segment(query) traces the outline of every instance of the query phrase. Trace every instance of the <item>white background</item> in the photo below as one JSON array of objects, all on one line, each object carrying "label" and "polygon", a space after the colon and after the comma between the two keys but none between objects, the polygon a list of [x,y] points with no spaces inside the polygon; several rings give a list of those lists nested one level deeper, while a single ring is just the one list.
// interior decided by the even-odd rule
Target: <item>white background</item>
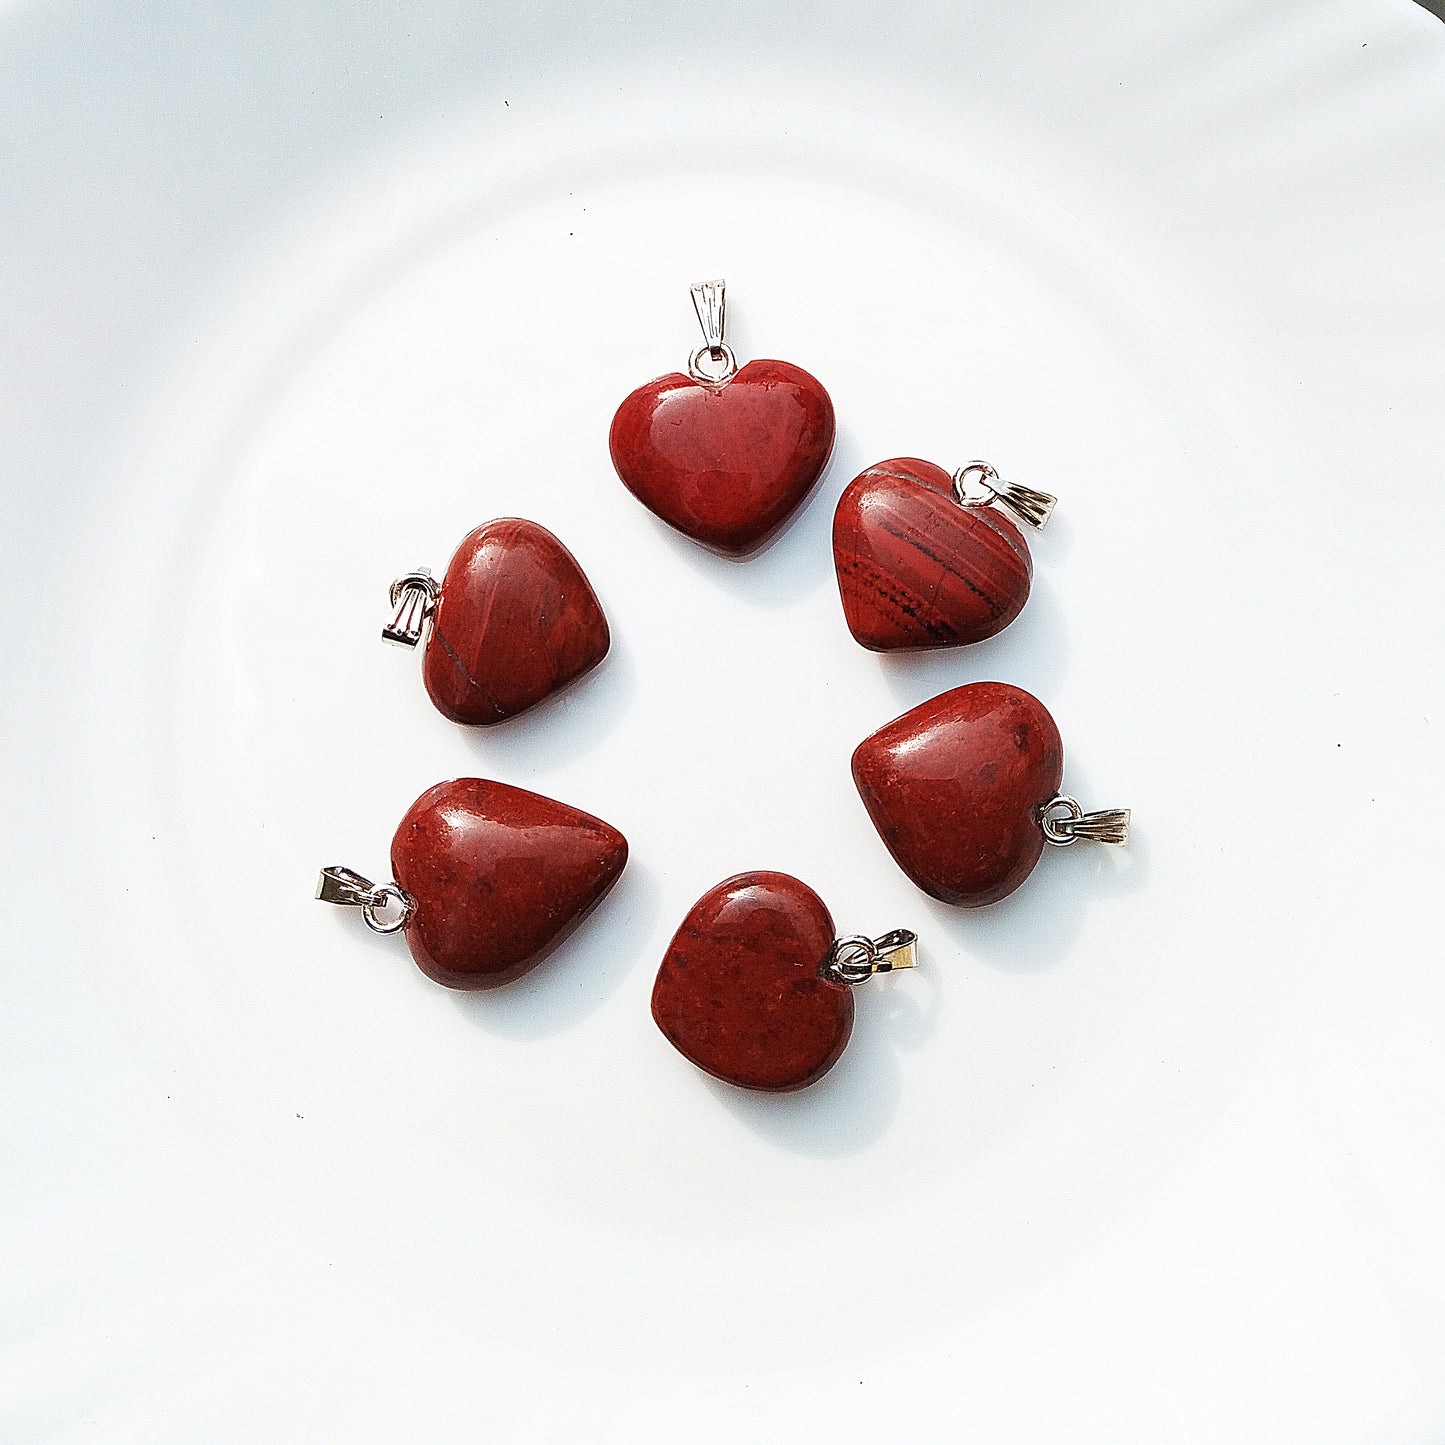
[{"label": "white background", "polygon": [[[1445,1427],[1445,1083],[1437,932],[1444,319],[1445,30],[1405,0],[1255,5],[999,4],[827,5],[255,6],[229,17],[133,5],[0,8],[0,328],[3,362],[6,985],[0,1023],[0,1439],[23,1441],[1436,1441]],[[494,776],[574,802],[623,828],[634,859],[612,896],[549,964],[505,992],[464,998],[423,980],[403,946],[310,899],[319,863],[384,872],[392,828],[425,786],[463,773]],[[925,900],[893,868],[850,787],[848,753],[872,728],[947,686],[992,676],[1035,691],[1065,735],[1066,785],[1088,806],[1133,806],[1132,849],[1055,852],[1005,905],[970,915]],[[745,867],[794,871],[828,899],[841,932],[918,929],[924,967],[866,990],[843,1062],[801,1096],[756,1097],[704,1079],[664,1044],[647,1012],[653,970],[678,919],[707,886]],[[738,358],[785,357],[825,382],[840,418],[834,462],[790,531],[746,565],[707,556],[645,514],[610,473],[605,431],[619,398],[697,344],[687,284],[724,274]],[[975,455],[1059,497],[1025,615],[1001,637],[964,652],[880,660],[850,642],[827,547],[833,500],[862,466],[901,453],[955,465]],[[467,733],[430,709],[413,658],[379,644],[388,581],[508,512],[556,530],[589,572],[613,625],[614,651],[589,680],[507,727]]]}]

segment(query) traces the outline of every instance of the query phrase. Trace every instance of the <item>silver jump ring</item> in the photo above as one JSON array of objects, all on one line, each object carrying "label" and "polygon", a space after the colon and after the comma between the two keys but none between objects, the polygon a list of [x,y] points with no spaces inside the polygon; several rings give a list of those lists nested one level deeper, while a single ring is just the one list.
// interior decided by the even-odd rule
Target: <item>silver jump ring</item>
[{"label": "silver jump ring", "polygon": [[872,941],[864,935],[854,935],[841,938],[835,941],[824,970],[837,981],[850,984],[861,983],[871,976],[877,957],[877,951]]},{"label": "silver jump ring", "polygon": [[[1067,824],[1076,823],[1084,817],[1084,810],[1074,798],[1066,795],[1060,795],[1046,804],[1040,816],[1041,825],[1047,841],[1058,846],[1068,846],[1079,840]],[[1058,816],[1058,810],[1063,810],[1063,816]]]},{"label": "silver jump ring", "polygon": [[[982,460],[974,460],[959,468],[953,475],[953,494],[956,501],[962,505],[986,504],[994,499],[996,492],[991,483],[998,480],[998,473],[992,465]],[[974,496],[968,494],[968,478],[977,473],[983,494]]]},{"label": "silver jump ring", "polygon": [[[368,927],[380,934],[392,934],[401,930],[406,924],[415,908],[415,900],[401,888],[392,883],[375,887],[362,906],[363,917]],[[393,902],[400,908],[399,916],[391,920],[384,919],[379,915]]]},{"label": "silver jump ring", "polygon": [[[688,370],[693,379],[706,384],[719,385],[731,379],[738,369],[734,352],[725,342],[715,347],[706,345],[699,348],[689,359]],[[720,363],[722,369],[715,375],[703,369],[702,362],[704,357],[708,357],[715,363]]]}]

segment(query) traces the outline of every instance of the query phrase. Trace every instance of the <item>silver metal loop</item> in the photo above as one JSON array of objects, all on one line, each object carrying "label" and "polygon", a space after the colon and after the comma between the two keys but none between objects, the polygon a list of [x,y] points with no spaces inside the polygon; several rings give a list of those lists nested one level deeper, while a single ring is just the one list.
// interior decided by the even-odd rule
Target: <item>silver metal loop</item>
[{"label": "silver metal loop", "polygon": [[[321,869],[315,896],[318,900],[342,906],[359,908],[368,927],[377,933],[392,934],[405,927],[416,907],[415,900],[395,883],[377,885],[356,871],[340,865],[332,865]],[[388,918],[384,915],[394,907],[397,911],[396,916]]]},{"label": "silver metal loop", "polygon": [[[992,483],[998,480],[998,473],[992,465],[983,460],[974,460],[959,468],[953,475],[953,496],[962,505],[990,505],[997,499],[997,492]],[[976,475],[977,479],[973,484],[975,491],[969,495],[970,478]]]},{"label": "silver metal loop", "polygon": [[985,461],[973,460],[957,470],[953,477],[953,494],[956,501],[963,506],[997,505],[1005,508],[1029,526],[1039,530],[1047,523],[1057,500],[1051,495],[1019,484],[1001,481],[997,470]]},{"label": "silver metal loop", "polygon": [[1076,799],[1066,795],[1059,795],[1040,808],[1039,819],[1046,839],[1049,843],[1062,847],[1071,845],[1076,839],[1066,826],[1082,819],[1085,812]]},{"label": "silver metal loop", "polygon": [[821,975],[835,982],[851,985],[860,984],[876,974],[917,966],[916,934],[906,929],[896,929],[874,940],[860,934],[837,938],[820,969]]},{"label": "silver metal loop", "polygon": [[1110,809],[1087,813],[1072,796],[1060,794],[1038,808],[1038,817],[1046,841],[1054,846],[1065,847],[1082,840],[1120,846],[1128,844],[1131,821],[1131,809]]},{"label": "silver metal loop", "polygon": [[837,981],[851,984],[860,982],[870,977],[872,973],[871,965],[876,958],[876,951],[870,939],[860,934],[835,939],[824,970]]},{"label": "silver metal loop", "polygon": [[390,599],[394,614],[382,630],[383,641],[414,649],[420,641],[424,624],[433,615],[440,590],[439,586],[426,567],[420,567],[391,583]]},{"label": "silver metal loop", "polygon": [[[368,927],[379,934],[392,934],[404,928],[415,909],[415,900],[397,885],[388,884],[377,887],[362,906],[363,919]],[[393,905],[397,911],[390,919],[383,916]]]},{"label": "silver metal loop", "polygon": [[[723,385],[737,373],[738,366],[735,356],[730,347],[724,343],[714,347],[704,345],[691,355],[688,366],[689,375],[695,380],[708,385]],[[703,369],[702,363],[704,356],[721,365],[715,373]]]}]

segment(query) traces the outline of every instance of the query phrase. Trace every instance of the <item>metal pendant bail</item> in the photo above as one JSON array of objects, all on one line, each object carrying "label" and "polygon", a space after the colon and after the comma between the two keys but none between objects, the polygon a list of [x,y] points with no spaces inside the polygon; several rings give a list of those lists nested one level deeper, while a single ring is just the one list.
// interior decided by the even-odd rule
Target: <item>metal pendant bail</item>
[{"label": "metal pendant bail", "polygon": [[415,899],[394,883],[377,885],[356,871],[340,865],[332,865],[321,869],[315,896],[318,900],[340,906],[361,908],[366,925],[377,933],[390,934],[403,929],[416,908]]},{"label": "metal pendant bail", "polygon": [[410,648],[416,647],[420,641],[424,625],[434,612],[440,589],[427,567],[420,567],[391,583],[390,598],[393,609],[392,617],[382,630],[383,641]]},{"label": "metal pendant bail", "polygon": [[[692,301],[704,336],[704,345],[691,355],[688,370],[693,379],[710,385],[720,385],[730,380],[737,370],[736,358],[725,340],[726,312],[725,282],[722,278],[696,283],[691,288]],[[702,366],[705,356],[713,364],[710,370]]]},{"label": "metal pendant bail", "polygon": [[973,460],[957,470],[953,477],[953,495],[960,505],[1002,505],[1033,529],[1041,529],[1047,522],[1057,501],[1054,496],[1019,484],[1002,481],[993,465],[981,460]]},{"label": "metal pendant bail", "polygon": [[1046,841],[1054,846],[1065,847],[1082,840],[1117,846],[1128,845],[1131,822],[1131,809],[1108,809],[1087,813],[1072,796],[1060,794],[1038,808],[1038,816]]},{"label": "metal pendant bail", "polygon": [[873,940],[861,934],[843,937],[835,941],[820,971],[826,977],[836,982],[853,985],[863,982],[875,975],[917,966],[917,935],[909,929],[895,929]]}]

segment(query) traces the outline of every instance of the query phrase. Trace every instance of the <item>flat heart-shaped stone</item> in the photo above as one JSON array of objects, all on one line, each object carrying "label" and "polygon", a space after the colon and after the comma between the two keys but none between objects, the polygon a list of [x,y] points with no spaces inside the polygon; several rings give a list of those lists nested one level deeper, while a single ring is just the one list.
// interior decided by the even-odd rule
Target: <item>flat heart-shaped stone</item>
[{"label": "flat heart-shaped stone", "polygon": [[756,359],[723,384],[700,383],[678,372],[653,380],[630,394],[616,411],[610,434],[611,456],[620,479],[637,498],[665,522],[704,545],[726,555],[745,556],[763,546],[815,485],[831,453],[835,427],[832,403],[822,385],[808,373],[785,362]]},{"label": "flat heart-shaped stone", "polygon": [[667,1039],[696,1066],[725,1081],[752,1089],[779,1092],[801,1089],[823,1076],[838,1059],[851,1033],[855,1008],[850,987],[821,976],[834,941],[833,923],[824,902],[801,881],[779,872],[739,874],[714,887],[693,906],[672,940],[658,973],[652,997],[652,1016]]},{"label": "flat heart-shaped stone", "polygon": [[453,556],[442,581],[423,662],[424,683],[436,707],[451,720],[466,724],[492,724],[528,709],[597,665],[610,649],[610,631],[596,595],[577,562],[559,540],[543,527],[526,519],[500,518],[482,525],[465,538]]},{"label": "flat heart-shaped stone", "polygon": [[1041,703],[1019,687],[982,681],[953,689],[917,706],[865,739],[853,753],[853,778],[876,829],[899,866],[920,889],[943,902],[974,908],[1000,900],[1019,886],[1037,864],[1045,843],[1038,810],[1057,795],[1062,778],[1063,750],[1056,724]]},{"label": "flat heart-shaped stone", "polygon": [[877,651],[947,647],[982,641],[1005,628],[1021,612],[1030,592],[1032,565],[1029,548],[1020,530],[995,506],[960,505],[952,495],[952,479],[942,468],[915,458],[895,458],[870,467],[846,487],[836,509],[833,528],[834,561],[843,608],[850,631],[864,647]]},{"label": "flat heart-shaped stone", "polygon": [[622,834],[605,822],[558,801],[494,781],[464,777],[433,786],[415,802],[398,827],[391,847],[392,876],[416,903],[404,931],[414,959],[423,972],[439,983],[459,989],[487,989],[515,980],[542,960],[608,891],[626,864],[628,845]]}]

